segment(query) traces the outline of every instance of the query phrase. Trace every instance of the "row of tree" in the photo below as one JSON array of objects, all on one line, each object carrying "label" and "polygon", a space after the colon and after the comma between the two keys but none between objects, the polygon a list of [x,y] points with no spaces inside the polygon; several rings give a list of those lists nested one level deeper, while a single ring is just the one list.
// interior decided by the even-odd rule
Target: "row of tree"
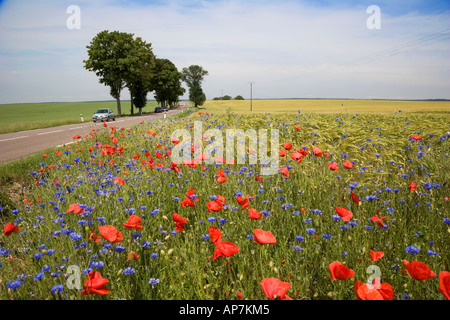
[{"label": "row of tree", "polygon": [[213,100],[233,100],[231,99],[238,100],[246,100],[240,95],[238,95],[234,98],[232,98],[232,97],[228,95],[224,95],[223,97],[214,97]]},{"label": "row of tree", "polygon": [[198,65],[192,65],[179,72],[176,67],[170,60],[157,58],[154,54],[150,43],[145,42],[139,37],[134,38],[134,34],[116,31],[111,32],[106,30],[97,34],[88,46],[88,59],[84,61],[84,68],[95,73],[99,78],[99,82],[109,87],[111,96],[116,99],[118,116],[122,115],[120,100],[121,91],[125,88],[129,89],[131,104],[131,114],[134,114],[134,107],[138,108],[141,115],[147,101],[148,92],[154,92],[155,99],[163,106],[173,106],[186,91],[181,84],[183,80],[189,88],[189,100],[193,101],[196,107],[203,104],[206,98],[201,87],[202,79],[209,73]]}]

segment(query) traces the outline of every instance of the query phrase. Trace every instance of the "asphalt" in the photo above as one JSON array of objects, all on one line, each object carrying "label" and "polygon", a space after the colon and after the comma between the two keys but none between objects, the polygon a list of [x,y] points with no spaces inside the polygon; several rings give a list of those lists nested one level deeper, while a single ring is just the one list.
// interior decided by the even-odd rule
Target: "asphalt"
[{"label": "asphalt", "polygon": [[[93,129],[97,129],[103,126],[104,123],[82,122],[80,118],[80,123],[42,129],[37,129],[5,134],[0,134],[0,164],[3,164],[24,158],[28,156],[33,155],[48,149],[70,144],[74,142],[73,135],[79,135],[82,137],[86,135]],[[116,118],[116,121],[107,122],[107,126],[124,127],[129,127],[138,123],[151,121],[160,118],[164,118],[164,113],[154,113],[146,115]],[[180,112],[190,106],[188,102],[182,101],[178,108],[169,110],[166,115],[170,116]]]}]

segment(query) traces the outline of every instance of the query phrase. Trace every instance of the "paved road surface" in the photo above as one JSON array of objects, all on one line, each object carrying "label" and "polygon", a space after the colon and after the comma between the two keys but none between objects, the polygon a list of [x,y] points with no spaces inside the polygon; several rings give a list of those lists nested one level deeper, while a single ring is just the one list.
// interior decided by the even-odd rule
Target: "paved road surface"
[{"label": "paved road surface", "polygon": [[[78,135],[83,136],[89,133],[92,128],[99,128],[104,124],[91,122],[80,122],[79,124],[75,124],[49,128],[24,131],[5,134],[0,134],[0,164],[2,164],[35,154],[47,149],[73,142],[72,135]],[[153,113],[148,115],[128,117],[118,118],[114,121],[108,122],[107,125],[118,127],[129,127],[142,121],[147,122],[155,119],[164,117],[164,113]],[[168,111],[167,116],[181,112],[189,106],[189,102],[181,101],[179,107]]]}]

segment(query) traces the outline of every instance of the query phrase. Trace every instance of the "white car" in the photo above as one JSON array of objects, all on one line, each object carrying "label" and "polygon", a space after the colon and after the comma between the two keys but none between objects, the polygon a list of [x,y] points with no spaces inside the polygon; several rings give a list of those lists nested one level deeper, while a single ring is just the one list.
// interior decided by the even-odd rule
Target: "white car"
[{"label": "white car", "polygon": [[93,122],[94,122],[101,121],[99,122],[107,121],[111,121],[111,120],[115,121],[115,116],[114,112],[110,109],[100,109],[96,111],[93,116]]}]

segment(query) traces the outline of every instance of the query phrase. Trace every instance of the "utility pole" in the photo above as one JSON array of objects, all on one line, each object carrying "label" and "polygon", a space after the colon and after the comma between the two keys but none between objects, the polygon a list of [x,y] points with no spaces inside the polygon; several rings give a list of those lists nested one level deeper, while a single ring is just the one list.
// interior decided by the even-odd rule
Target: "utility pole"
[{"label": "utility pole", "polygon": [[251,90],[250,91],[250,111],[252,111],[252,84],[253,86],[254,82],[249,82]]}]

